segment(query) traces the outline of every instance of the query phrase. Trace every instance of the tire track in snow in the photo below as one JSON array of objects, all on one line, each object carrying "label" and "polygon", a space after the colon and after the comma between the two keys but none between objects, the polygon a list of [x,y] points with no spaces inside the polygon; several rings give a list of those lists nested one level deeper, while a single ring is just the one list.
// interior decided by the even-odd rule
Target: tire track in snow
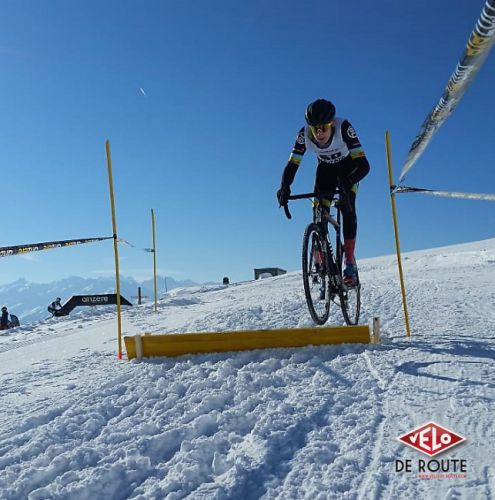
[{"label": "tire track in snow", "polygon": [[[70,473],[73,464],[93,466],[102,458],[101,451],[90,451],[95,440],[111,422],[117,414],[107,411],[113,406],[100,404],[107,397],[115,397],[128,387],[130,375],[126,373],[115,377],[110,381],[102,381],[91,376],[91,363],[84,367],[86,385],[82,383],[82,390],[73,394],[69,393],[68,398],[57,407],[52,404],[48,406],[48,410],[42,411],[37,415],[29,416],[21,421],[14,430],[5,435],[2,440],[2,456],[0,460],[0,486],[4,491],[8,498],[26,498],[30,492],[42,488],[64,475]],[[92,410],[80,402],[85,399],[93,400]],[[78,359],[68,363],[82,366],[77,362],[86,360]],[[122,411],[127,407],[123,404]]]},{"label": "tire track in snow", "polygon": [[[389,401],[388,396],[389,392],[394,385],[397,379],[397,372],[394,368],[393,378],[387,378],[376,369],[369,354],[366,350],[363,355],[366,365],[371,376],[376,382],[382,393],[380,403],[380,420],[377,427],[376,437],[373,448],[370,453],[370,460],[366,467],[366,471],[357,492],[358,498],[363,500],[380,499],[384,482],[388,482],[385,478],[385,473],[382,471],[380,480],[377,480],[376,473],[379,470],[384,457],[384,438],[389,416]],[[391,457],[385,457],[387,460]]]},{"label": "tire track in snow", "polygon": [[7,352],[24,348],[30,346],[38,344],[46,343],[59,338],[71,336],[82,333],[77,329],[68,329],[59,333],[55,333],[45,334],[36,338],[28,339],[30,340],[12,342],[6,345],[0,347],[0,354]]},{"label": "tire track in snow", "polygon": [[[107,312],[96,319],[88,320],[82,323],[80,319],[75,319],[65,324],[58,332],[49,327],[42,330],[42,333],[31,332],[29,339],[19,341],[13,338],[8,342],[3,342],[0,346],[0,354],[11,351],[20,349],[38,344],[43,344],[50,341],[62,338],[69,337],[76,335],[81,335],[83,330],[95,323],[102,325],[106,322],[113,322],[115,321],[113,317],[104,317],[109,315]],[[12,335],[19,335],[20,331]]]}]

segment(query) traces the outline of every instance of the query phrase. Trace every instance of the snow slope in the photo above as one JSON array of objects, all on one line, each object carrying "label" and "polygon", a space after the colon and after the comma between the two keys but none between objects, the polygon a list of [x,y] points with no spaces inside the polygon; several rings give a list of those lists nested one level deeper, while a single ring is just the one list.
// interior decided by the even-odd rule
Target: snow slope
[{"label": "snow slope", "polygon": [[[115,293],[115,275],[111,277],[85,278],[73,276],[48,283],[30,283],[22,278],[11,283],[0,285],[0,305],[6,305],[11,313],[17,315],[22,325],[48,318],[47,306],[58,296],[62,298],[62,304],[69,300],[72,295],[81,295]],[[138,286],[142,288],[143,301],[149,301],[153,296],[153,280],[148,280],[139,282],[131,277],[120,276],[120,293],[129,301],[137,303]],[[174,288],[198,285],[190,280],[177,281],[169,277],[157,276],[157,285],[160,290],[165,283],[169,291]]]},{"label": "snow slope", "polygon": [[[360,262],[363,291],[362,323],[381,317],[383,342],[379,345],[345,345],[216,354],[141,361],[116,361],[116,322],[114,310],[93,308],[71,316],[19,328],[0,337],[1,418],[0,425],[0,497],[7,499],[184,498],[405,499],[487,499],[495,496],[493,415],[495,408],[495,239],[403,255],[413,337],[406,339],[395,258],[389,256]],[[289,327],[310,325],[299,272],[278,277],[235,285],[172,290],[160,300],[158,314],[147,305],[124,310],[123,323],[125,334]],[[431,420],[466,437],[466,441],[437,458],[467,460],[467,477],[422,479],[414,472],[395,472],[396,460],[428,458],[398,441],[397,437]],[[335,307],[329,323],[342,324],[340,312]]]}]

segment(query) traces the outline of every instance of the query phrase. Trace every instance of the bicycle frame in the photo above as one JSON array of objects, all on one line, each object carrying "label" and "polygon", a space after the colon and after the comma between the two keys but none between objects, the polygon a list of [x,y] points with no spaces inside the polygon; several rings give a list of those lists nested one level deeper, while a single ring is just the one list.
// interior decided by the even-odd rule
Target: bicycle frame
[{"label": "bicycle frame", "polygon": [[[342,256],[338,254],[341,247],[342,249],[341,226],[341,211],[340,207],[343,201],[343,192],[339,185],[335,192],[330,194],[312,193],[306,193],[289,196],[289,200],[310,199],[312,198],[318,201],[314,208],[314,222],[319,225],[323,233],[327,238],[328,245],[331,252],[333,251],[331,242],[328,236],[328,228],[327,223],[330,223],[336,232],[336,258],[340,259]],[[325,217],[323,217],[323,200],[330,200],[330,205],[329,210]],[[289,210],[288,205],[284,205],[284,210],[287,218],[292,220],[292,215]],[[335,220],[330,211],[332,206],[336,208],[337,213],[337,217]],[[341,263],[338,267],[341,272]]]}]

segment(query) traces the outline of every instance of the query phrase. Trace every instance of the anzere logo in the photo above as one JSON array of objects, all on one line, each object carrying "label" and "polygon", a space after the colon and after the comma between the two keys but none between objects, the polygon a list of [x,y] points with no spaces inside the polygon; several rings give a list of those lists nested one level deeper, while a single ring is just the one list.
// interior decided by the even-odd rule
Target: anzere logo
[{"label": "anzere logo", "polygon": [[399,437],[399,441],[431,457],[443,452],[452,447],[464,441],[465,438],[433,422],[429,422]]}]

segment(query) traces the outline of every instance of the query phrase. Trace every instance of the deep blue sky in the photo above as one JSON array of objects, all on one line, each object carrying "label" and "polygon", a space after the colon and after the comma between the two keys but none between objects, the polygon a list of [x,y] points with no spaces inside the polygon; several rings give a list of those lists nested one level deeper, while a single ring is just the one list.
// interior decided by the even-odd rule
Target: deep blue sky
[{"label": "deep blue sky", "polygon": [[[284,0],[237,2],[222,0],[180,2],[160,1],[8,1],[2,2],[0,57],[0,169],[3,178],[1,246],[112,234],[104,140],[111,140],[119,235],[140,247],[151,247],[150,207],[156,211],[159,273],[175,277],[219,281],[225,275],[234,281],[252,278],[254,267],[275,266],[295,271],[299,267],[302,232],[311,215],[308,202],[293,203],[293,221],[286,220],[274,197],[297,131],[303,124],[305,106],[319,96],[334,100],[339,115],[349,119],[356,129],[373,169],[360,186],[357,258],[394,253],[394,247],[384,141],[385,130],[390,129],[396,179],[423,120],[438,100],[459,59],[485,1],[448,0],[405,2],[377,0],[295,2]],[[492,146],[495,117],[492,98],[495,63],[492,53],[454,113],[407,176],[406,185],[457,191],[494,192],[495,174]],[[494,237],[495,206],[489,202],[456,200],[408,194],[397,197],[402,251]],[[113,273],[113,245],[108,242],[0,259],[2,284],[21,277],[41,283],[71,275],[91,276]],[[153,276],[151,254],[121,246],[121,273],[141,279]],[[311,190],[316,161],[308,152],[299,170],[292,192]]]}]

